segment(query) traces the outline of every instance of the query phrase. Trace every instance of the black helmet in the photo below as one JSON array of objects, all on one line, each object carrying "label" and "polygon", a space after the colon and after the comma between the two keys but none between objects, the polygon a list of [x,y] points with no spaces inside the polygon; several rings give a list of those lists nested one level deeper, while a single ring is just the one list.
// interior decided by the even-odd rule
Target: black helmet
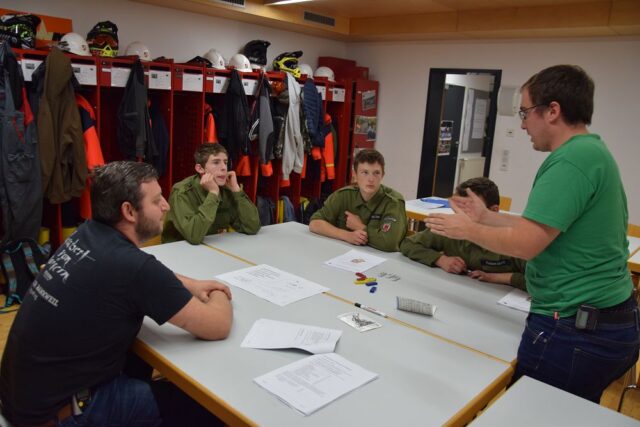
[{"label": "black helmet", "polygon": [[270,46],[270,42],[263,40],[254,40],[249,42],[244,46],[243,53],[249,60],[251,64],[257,64],[263,66],[267,65],[267,56],[266,58],[267,48]]},{"label": "black helmet", "polygon": [[118,27],[110,21],[103,21],[98,23],[92,28],[87,35],[87,41],[90,51],[94,56],[113,57],[117,56],[118,52]]},{"label": "black helmet", "polygon": [[187,61],[186,64],[198,65],[203,66],[210,68],[212,65],[211,61],[210,61],[206,58],[199,56],[195,56],[195,57]]},{"label": "black helmet", "polygon": [[277,56],[273,61],[273,66],[274,70],[279,71],[285,71],[291,73],[294,77],[299,78],[300,76],[300,71],[298,68],[298,59],[303,55],[303,51],[296,51],[294,52],[285,52]]},{"label": "black helmet", "polygon": [[31,14],[8,14],[0,17],[0,41],[7,40],[12,48],[32,49],[35,48],[36,34],[37,28],[41,21],[38,16]]}]

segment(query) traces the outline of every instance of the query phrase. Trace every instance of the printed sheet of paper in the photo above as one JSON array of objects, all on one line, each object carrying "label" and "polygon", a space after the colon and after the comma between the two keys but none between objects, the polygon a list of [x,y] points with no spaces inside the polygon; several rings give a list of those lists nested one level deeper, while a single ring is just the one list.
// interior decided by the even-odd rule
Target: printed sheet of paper
[{"label": "printed sheet of paper", "polygon": [[358,312],[348,312],[350,313],[345,313],[338,316],[338,319],[347,324],[355,329],[360,332],[364,332],[370,330],[382,327],[382,325],[367,316],[363,315]]},{"label": "printed sheet of paper", "polygon": [[378,374],[369,371],[351,362],[335,353],[313,355],[278,369],[254,379],[256,383],[277,397],[286,404],[304,415],[309,415],[342,396],[360,387],[377,378]]},{"label": "printed sheet of paper", "polygon": [[514,289],[498,301],[498,304],[502,305],[521,311],[528,313],[530,310],[531,302],[531,298],[529,294],[519,289]]},{"label": "printed sheet of paper", "polygon": [[314,354],[329,353],[334,352],[336,345],[342,334],[341,330],[331,329],[294,323],[265,319],[259,319],[254,324],[240,346],[249,348],[270,349],[298,348]]},{"label": "printed sheet of paper", "polygon": [[353,272],[363,272],[384,262],[387,259],[359,251],[355,250],[351,250],[348,252],[325,262],[325,264],[336,268]]},{"label": "printed sheet of paper", "polygon": [[289,304],[312,296],[330,290],[330,289],[313,282],[278,269],[265,264],[255,266],[219,275],[216,278],[227,283],[232,286],[240,288],[257,296],[280,306],[285,306]]}]

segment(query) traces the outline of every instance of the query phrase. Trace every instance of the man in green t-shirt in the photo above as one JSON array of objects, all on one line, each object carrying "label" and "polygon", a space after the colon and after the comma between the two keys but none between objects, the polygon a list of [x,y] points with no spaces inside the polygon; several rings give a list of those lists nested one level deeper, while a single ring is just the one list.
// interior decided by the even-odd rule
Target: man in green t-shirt
[{"label": "man in green t-shirt", "polygon": [[322,208],[311,217],[309,228],[312,232],[344,241],[356,245],[368,245],[380,250],[389,252],[398,251],[400,243],[406,234],[407,222],[404,199],[401,194],[390,188],[381,184],[384,176],[384,157],[378,151],[371,149],[365,149],[358,152],[354,159],[353,173],[355,177],[355,185],[346,186],[336,191],[327,199]]},{"label": "man in green t-shirt", "polygon": [[[435,234],[427,229],[403,240],[400,247],[401,252],[411,259],[432,267],[438,267],[449,273],[456,274],[466,274],[471,278],[486,282],[510,285],[526,291],[524,275],[526,262],[521,259],[495,253],[466,240],[455,240]],[[480,197],[488,209],[495,212],[499,211],[500,196],[498,188],[494,182],[484,176],[466,180],[455,189],[455,195],[466,196],[466,189],[470,189],[475,194]]]},{"label": "man in green t-shirt", "polygon": [[194,154],[196,174],[176,183],[173,187],[169,200],[171,209],[167,215],[162,236],[162,243],[171,242],[184,239],[193,244],[200,244],[206,235],[222,232],[231,226],[235,231],[247,234],[256,234],[261,227],[257,208],[239,186],[235,172],[227,170],[228,155],[226,149],[218,143],[202,143]]},{"label": "man in green t-shirt", "polygon": [[520,112],[523,127],[531,138],[535,150],[550,153],[538,170],[522,217],[501,214],[489,211],[472,191],[467,198],[454,197],[452,203],[456,215],[433,215],[425,220],[433,233],[457,239],[466,239],[496,252],[528,259],[526,271],[527,288],[532,297],[531,312],[520,344],[515,379],[527,375],[598,403],[603,390],[633,365],[638,358],[639,342],[637,303],[631,295],[633,287],[627,267],[628,245],[626,234],[628,215],[626,198],[617,164],[600,137],[587,131],[593,111],[594,82],[579,66],[560,65],[548,68],[534,75],[523,85]]}]

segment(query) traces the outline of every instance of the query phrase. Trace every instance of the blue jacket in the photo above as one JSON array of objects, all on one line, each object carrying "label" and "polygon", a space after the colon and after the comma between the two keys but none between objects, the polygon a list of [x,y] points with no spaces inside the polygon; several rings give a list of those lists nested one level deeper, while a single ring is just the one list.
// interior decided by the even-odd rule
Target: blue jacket
[{"label": "blue jacket", "polygon": [[312,79],[307,79],[303,87],[303,98],[302,107],[304,110],[307,128],[311,141],[313,147],[324,147],[324,139],[325,135],[323,131],[323,119],[324,115],[322,98],[315,85]]}]

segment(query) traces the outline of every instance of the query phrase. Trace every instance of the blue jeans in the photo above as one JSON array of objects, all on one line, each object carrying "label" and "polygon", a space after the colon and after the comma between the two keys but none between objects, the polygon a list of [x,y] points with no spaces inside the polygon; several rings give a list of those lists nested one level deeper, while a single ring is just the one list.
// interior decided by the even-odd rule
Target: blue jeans
[{"label": "blue jeans", "polygon": [[159,410],[150,387],[146,382],[130,378],[125,375],[121,375],[109,382],[97,387],[94,391],[91,400],[81,415],[72,416],[60,421],[56,426],[61,427],[89,426],[94,427],[120,426],[155,427],[161,424]]},{"label": "blue jeans", "polygon": [[[575,328],[575,317],[555,320],[549,316],[531,313],[528,317],[518,351],[516,370],[513,381],[517,380],[521,375],[526,375],[594,402],[599,403],[601,395],[605,388],[627,371],[638,359],[640,343],[638,316],[631,322],[619,324],[609,324],[599,323],[594,331],[579,330]],[[636,301],[631,299],[620,305],[622,311],[637,311]]]}]

